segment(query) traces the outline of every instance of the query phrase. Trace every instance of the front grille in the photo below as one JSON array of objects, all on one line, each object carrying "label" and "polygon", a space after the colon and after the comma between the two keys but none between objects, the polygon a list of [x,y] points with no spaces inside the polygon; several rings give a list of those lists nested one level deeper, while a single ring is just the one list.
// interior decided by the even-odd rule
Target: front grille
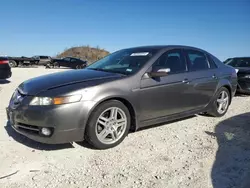
[{"label": "front grille", "polygon": [[239,77],[237,78],[243,78],[247,75],[250,75],[250,71],[249,73],[247,72],[238,72],[237,76]]},{"label": "front grille", "polygon": [[26,132],[29,133],[33,134],[37,134],[38,135],[40,131],[39,127],[31,125],[23,124],[24,123],[19,123],[15,125],[16,128]]}]

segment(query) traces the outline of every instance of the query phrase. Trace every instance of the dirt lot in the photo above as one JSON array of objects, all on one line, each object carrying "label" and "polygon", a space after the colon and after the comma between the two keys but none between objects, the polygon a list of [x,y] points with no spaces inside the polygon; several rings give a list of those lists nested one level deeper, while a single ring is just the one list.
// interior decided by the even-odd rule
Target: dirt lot
[{"label": "dirt lot", "polygon": [[0,81],[0,188],[11,188],[22,187],[26,188],[45,187],[63,187],[67,188],[76,187],[146,187],[150,188],[154,187],[171,188],[179,187],[204,188],[208,188],[212,187],[217,188],[250,188],[250,97],[244,96],[238,96],[234,98],[227,115],[222,118],[215,118],[197,115],[180,121],[169,123],[165,125],[142,130],[135,133],[131,133],[118,147],[111,149],[102,151],[90,149],[86,143],[81,144],[77,143],[60,145],[46,145],[34,142],[14,132],[8,125],[5,112],[6,107],[13,91],[24,80],[37,76],[60,71],[68,71],[66,70],[48,70],[41,68],[15,68],[9,83],[5,81]]}]

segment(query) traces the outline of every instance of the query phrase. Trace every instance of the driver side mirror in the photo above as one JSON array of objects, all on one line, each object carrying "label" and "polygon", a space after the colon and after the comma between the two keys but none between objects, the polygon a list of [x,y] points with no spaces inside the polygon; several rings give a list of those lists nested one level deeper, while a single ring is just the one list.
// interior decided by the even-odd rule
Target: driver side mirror
[{"label": "driver side mirror", "polygon": [[167,69],[160,69],[155,72],[149,72],[148,75],[152,78],[159,77],[163,77],[169,75],[170,70],[171,72],[170,68],[165,68]]}]

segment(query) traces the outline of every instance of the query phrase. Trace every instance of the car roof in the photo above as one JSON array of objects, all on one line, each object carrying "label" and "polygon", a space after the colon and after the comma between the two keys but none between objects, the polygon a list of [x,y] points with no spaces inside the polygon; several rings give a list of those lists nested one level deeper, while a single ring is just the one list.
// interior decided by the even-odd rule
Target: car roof
[{"label": "car roof", "polygon": [[228,58],[231,59],[243,59],[250,58],[250,57],[236,57],[232,58]]},{"label": "car roof", "polygon": [[185,49],[196,50],[206,52],[206,51],[199,48],[194,47],[190,46],[180,45],[150,45],[146,46],[141,46],[129,48],[126,49],[150,49],[160,50],[164,49],[179,48]]},{"label": "car roof", "polygon": [[49,57],[51,56],[43,55],[36,55],[34,56],[32,57]]}]

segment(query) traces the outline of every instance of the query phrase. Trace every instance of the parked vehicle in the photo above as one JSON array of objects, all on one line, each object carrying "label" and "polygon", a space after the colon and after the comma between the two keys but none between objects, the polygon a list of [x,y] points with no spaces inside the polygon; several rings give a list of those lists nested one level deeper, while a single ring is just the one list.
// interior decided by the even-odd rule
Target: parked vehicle
[{"label": "parked vehicle", "polygon": [[53,59],[53,61],[51,65],[47,65],[49,66],[56,67],[68,67],[74,69],[81,69],[87,66],[87,61],[84,61],[78,58],[68,57],[64,57],[66,58],[58,59]]},{"label": "parked vehicle", "polygon": [[6,79],[10,78],[12,74],[11,69],[10,65],[9,67],[9,62],[7,57],[0,57],[0,79]]},{"label": "parked vehicle", "polygon": [[33,56],[34,60],[35,58],[37,63],[35,64],[39,65],[43,65],[46,66],[46,65],[51,63],[52,62],[52,58],[49,56]]},{"label": "parked vehicle", "polygon": [[18,67],[19,65],[24,66],[37,64],[38,61],[35,58],[31,58],[23,56],[21,57],[8,57],[9,61],[9,65],[12,67]]},{"label": "parked vehicle", "polygon": [[229,58],[227,59],[223,62],[225,64],[233,58]]},{"label": "parked vehicle", "polygon": [[236,58],[231,58],[230,60],[226,62],[226,64],[231,66],[235,68],[238,76],[238,82],[237,91],[240,93],[250,94],[250,57],[234,57]]},{"label": "parked vehicle", "polygon": [[215,57],[209,53],[197,48],[181,46],[151,46],[126,49],[115,52],[96,62],[84,69],[51,74],[31,79],[20,84],[14,93],[7,109],[7,115],[11,125],[19,133],[39,142],[54,144],[86,140],[96,148],[105,149],[113,147],[122,142],[130,130],[134,131],[140,128],[181,118],[202,112],[206,112],[216,117],[223,116],[227,111],[237,87],[237,76],[234,68],[225,65]]}]

